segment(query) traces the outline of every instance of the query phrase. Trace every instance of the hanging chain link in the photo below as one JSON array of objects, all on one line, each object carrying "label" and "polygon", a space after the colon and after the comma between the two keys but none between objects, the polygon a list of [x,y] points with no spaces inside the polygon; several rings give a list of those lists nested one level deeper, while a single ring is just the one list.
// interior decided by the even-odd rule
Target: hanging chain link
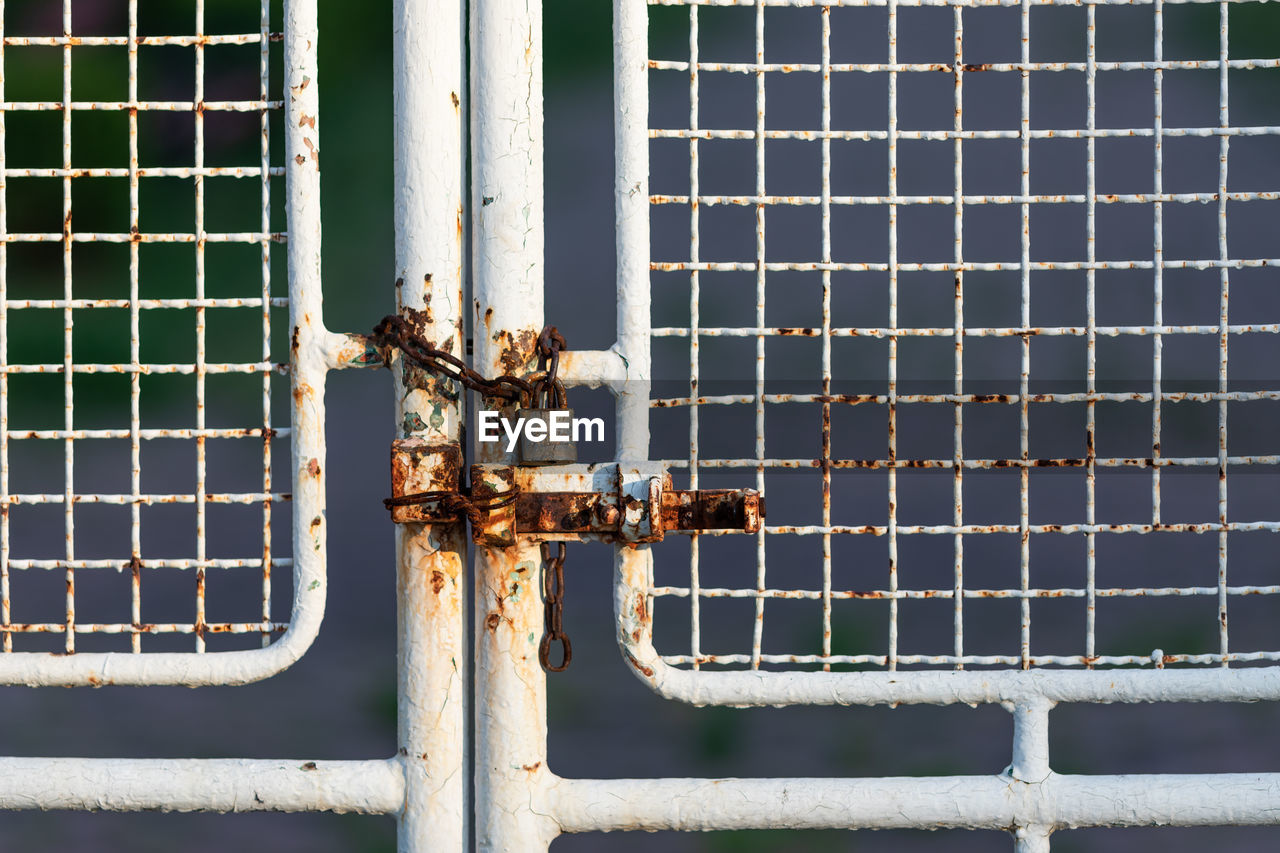
[{"label": "hanging chain link", "polygon": [[[560,353],[568,349],[565,339],[555,326],[545,326],[537,340],[538,368],[542,375],[532,382],[507,374],[488,380],[452,353],[434,347],[413,329],[408,321],[397,315],[388,315],[374,328],[372,339],[378,347],[397,347],[406,359],[426,370],[453,380],[485,396],[507,400],[523,406],[527,403],[552,409],[567,407],[565,386],[558,376]],[[539,648],[539,662],[548,672],[561,672],[567,668],[572,658],[571,644],[563,630],[564,566],[566,547],[565,542],[557,542],[552,557],[552,544],[544,542],[541,546],[544,590],[544,633]],[[476,498],[467,491],[428,491],[384,499],[386,508],[433,503],[456,516],[464,515],[474,528],[484,525],[486,513],[515,503],[519,489],[514,488],[506,493]],[[550,658],[551,646],[558,642],[563,648],[560,665],[552,665]]]},{"label": "hanging chain link", "polygon": [[[550,672],[562,672],[569,666],[572,656],[572,646],[563,628],[563,603],[565,592],[564,565],[567,548],[562,540],[553,544],[545,542],[541,543],[544,589],[544,633],[539,648],[539,660],[544,669]],[[534,384],[533,405],[548,408],[566,408],[566,390],[558,375],[560,352],[567,348],[565,340],[556,327],[547,325],[540,334],[537,344],[540,370],[545,373]],[[551,662],[551,648],[556,641],[562,645],[562,660],[557,666]]]},{"label": "hanging chain link", "polygon": [[[566,547],[564,542],[549,543],[545,542],[540,545],[543,566],[544,600],[544,633],[539,648],[539,660],[544,669],[550,672],[562,672],[569,666],[572,656],[571,644],[563,629],[563,603],[565,591],[564,566]],[[550,659],[551,647],[556,641],[562,645],[562,662],[558,665],[553,664]]]},{"label": "hanging chain link", "polygon": [[538,337],[537,350],[539,358],[539,369],[544,374],[533,383],[532,398],[533,405],[550,409],[565,408],[567,404],[565,386],[558,376],[560,353],[568,348],[564,338],[555,326],[546,326]]}]

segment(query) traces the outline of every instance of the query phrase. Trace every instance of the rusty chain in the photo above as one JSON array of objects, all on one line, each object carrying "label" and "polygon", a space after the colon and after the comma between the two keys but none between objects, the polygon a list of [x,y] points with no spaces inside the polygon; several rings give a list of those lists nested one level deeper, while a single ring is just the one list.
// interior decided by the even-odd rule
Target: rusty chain
[{"label": "rusty chain", "polygon": [[539,369],[543,374],[533,385],[532,397],[533,405],[551,409],[565,408],[567,404],[565,388],[558,375],[560,353],[568,348],[563,336],[555,326],[546,326],[540,334],[536,346],[539,359]]},{"label": "rusty chain", "polygon": [[[453,380],[485,396],[508,400],[522,406],[527,403],[548,408],[565,408],[567,404],[564,384],[558,377],[560,353],[568,349],[565,339],[555,326],[546,326],[540,334],[537,343],[540,376],[532,383],[508,374],[489,380],[451,353],[434,347],[411,327],[407,320],[397,315],[387,315],[373,330],[372,340],[379,347],[397,347],[406,358],[425,370]],[[548,672],[562,672],[568,667],[572,657],[571,643],[563,630],[564,566],[566,547],[564,542],[557,542],[554,558],[550,542],[541,544],[544,588],[544,634],[539,647],[539,662]],[[386,508],[433,503],[455,516],[465,516],[474,528],[483,526],[486,513],[513,504],[518,495],[518,488],[496,495],[476,497],[465,491],[428,491],[384,499]],[[562,645],[562,659],[559,665],[552,665],[550,658],[552,644],[558,642]]]},{"label": "rusty chain", "polygon": [[472,525],[478,527],[484,523],[486,514],[491,511],[508,506],[515,502],[519,492],[517,487],[506,492],[482,497],[476,497],[464,492],[442,491],[419,492],[383,500],[384,506],[388,509],[395,507],[436,503],[447,512],[456,516],[460,514],[465,516]]},{"label": "rusty chain", "polygon": [[[556,553],[552,557],[552,544],[547,542],[540,544],[543,567],[544,599],[544,633],[539,648],[539,661],[547,672],[562,672],[569,666],[572,656],[571,644],[563,628],[563,601],[565,593],[564,566],[567,545],[561,541],[555,543]],[[540,370],[544,375],[535,382],[532,398],[535,406],[541,405],[547,408],[566,408],[566,390],[558,375],[560,352],[567,348],[565,340],[556,327],[547,325],[540,334],[537,343]],[[562,645],[562,660],[557,666],[551,662],[551,647],[557,641]]]},{"label": "rusty chain", "polygon": [[397,347],[406,358],[424,369],[451,379],[483,395],[521,403],[534,392],[534,386],[525,380],[506,374],[490,380],[471,368],[460,358],[446,351],[434,347],[413,329],[407,320],[397,315],[388,315],[373,329],[372,340],[378,347]]},{"label": "rusty chain", "polygon": [[[563,570],[567,545],[562,541],[555,543],[557,553],[552,556],[552,543],[544,542],[540,545],[543,565],[544,599],[544,633],[539,648],[539,660],[544,669],[550,672],[562,672],[569,666],[572,656],[572,647],[562,625],[565,586]],[[562,662],[558,665],[553,664],[550,659],[551,647],[556,641],[562,645]]]}]

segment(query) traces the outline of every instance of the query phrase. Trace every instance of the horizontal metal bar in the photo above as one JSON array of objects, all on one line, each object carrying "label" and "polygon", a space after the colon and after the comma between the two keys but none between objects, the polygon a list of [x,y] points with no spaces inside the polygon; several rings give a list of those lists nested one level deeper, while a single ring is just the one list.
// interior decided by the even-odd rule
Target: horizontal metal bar
[{"label": "horizontal metal bar", "polygon": [[[659,6],[747,6],[816,8],[867,7],[887,6],[890,0],[647,0],[648,5]],[[1056,6],[1151,6],[1156,0],[1027,0],[1026,5],[1033,7]],[[897,7],[935,6],[952,7],[957,5],[955,0],[892,0]],[[966,7],[1021,6],[1024,0],[964,0],[959,5]],[[1259,0],[1163,0],[1164,5],[1220,4],[1255,3]]]},{"label": "horizontal metal bar", "polygon": [[389,814],[402,807],[404,783],[398,760],[330,761],[287,759],[179,759],[0,758],[0,809],[64,809],[106,811],[199,811],[222,812],[278,811],[286,812],[329,811],[344,813]]},{"label": "horizontal metal bar", "polygon": [[1259,701],[1280,700],[1280,674],[1274,668],[1134,669],[1099,672],[1043,669],[984,671],[912,671],[909,678],[898,672],[695,671],[673,668],[643,645],[630,645],[628,660],[635,671],[661,695],[697,705],[775,706],[804,704],[831,705],[1002,703],[1044,699],[1053,702]]},{"label": "horizontal metal bar", "polygon": [[[1030,129],[1025,132],[1028,139],[1070,139],[1152,137],[1186,137],[1259,136],[1280,134],[1280,126],[1255,126],[1242,125],[1223,127],[1163,127],[1158,130],[1148,127],[1143,128],[1043,129]],[[888,131],[865,129],[861,130],[769,129],[762,132],[763,139],[863,141],[888,139]],[[1014,130],[897,130],[894,137],[900,140],[947,141],[956,140],[1023,139],[1023,131]],[[649,139],[755,139],[756,131],[748,129],[669,128],[648,130]]]},{"label": "horizontal metal bar", "polygon": [[68,104],[61,101],[14,101],[0,102],[0,111],[13,112],[40,111],[61,112],[69,107],[71,111],[129,111],[136,110],[140,112],[208,112],[219,111],[242,112],[257,112],[282,109],[285,102],[278,100],[247,100],[243,101],[135,101],[72,101]]},{"label": "horizontal metal bar", "polygon": [[[289,623],[275,622],[241,623],[221,622],[209,622],[198,625],[191,623],[144,623],[136,625],[128,623],[98,623],[76,622],[72,629],[75,634],[138,634],[143,635],[166,634],[195,634],[200,633],[259,634],[265,632],[279,633],[287,629]],[[68,631],[65,622],[53,623],[13,623],[0,626],[0,633],[41,633],[64,634]]]},{"label": "horizontal metal bar", "polygon": [[[292,430],[287,427],[266,429],[258,428],[159,428],[139,429],[136,435],[141,440],[205,438],[209,439],[288,438]],[[8,440],[52,440],[129,439],[134,436],[130,429],[79,429],[73,430],[54,429],[50,430],[10,430],[7,434]]]},{"label": "horizontal metal bar", "polygon": [[[234,569],[247,568],[262,569],[262,558],[232,559],[178,559],[150,558],[137,560],[141,569],[192,569],[201,567],[209,569]],[[76,560],[54,559],[10,559],[7,563],[10,569],[18,570],[35,569],[97,569],[121,571],[132,568],[133,560],[108,560],[96,559]],[[293,558],[272,558],[270,565],[274,568],[292,568]]]},{"label": "horizontal metal bar", "polygon": [[[70,366],[72,374],[100,374],[185,375],[206,374],[258,374],[267,373],[288,374],[288,364],[259,362],[255,363],[206,363],[198,366],[190,363],[170,364],[126,364],[122,363],[102,364],[76,363]],[[0,372],[11,374],[63,374],[66,370],[66,364],[7,364]]]},{"label": "horizontal metal bar", "polygon": [[[892,265],[893,269],[902,272],[1022,271],[1024,265],[1019,261],[996,262],[931,263],[927,262],[899,262]],[[1153,269],[1156,262],[1139,260],[1120,261],[1027,261],[1026,270],[1034,271],[1069,270],[1067,271]],[[1160,269],[1239,269],[1273,267],[1280,266],[1280,258],[1254,258],[1250,259],[1199,259],[1165,260],[1160,265]],[[874,262],[766,262],[761,265],[765,271],[888,271],[891,264]],[[681,261],[657,261],[650,264],[651,271],[668,272],[727,272],[756,271],[757,263],[753,261],[705,262]]]},{"label": "horizontal metal bar", "polygon": [[[699,587],[696,594],[700,598],[759,598],[793,600],[821,600],[825,595],[834,600],[955,599],[955,589],[840,590],[772,589],[757,589],[710,587]],[[967,599],[1082,598],[1090,594],[1089,590],[1076,588],[991,589],[965,588],[960,596]],[[1143,587],[1097,588],[1091,593],[1098,598],[1216,596],[1221,592],[1218,586],[1208,587]],[[1280,586],[1236,585],[1225,588],[1228,595],[1280,595]],[[656,586],[649,591],[655,597],[667,596],[685,598],[694,594],[690,587]]]},{"label": "horizontal metal bar", "polygon": [[[1155,399],[1173,403],[1245,402],[1280,399],[1280,391],[1253,391],[1199,392],[1128,392],[1036,393],[1026,395],[1028,403],[1151,402]],[[896,405],[915,404],[978,404],[1009,405],[1023,402],[1020,394],[897,394],[891,399]],[[883,405],[891,401],[887,394],[761,394],[762,401],[767,404],[826,403],[856,405],[866,404]],[[688,406],[754,404],[758,399],[753,395],[715,395],[694,397],[654,398],[647,402],[654,408],[670,408]],[[979,462],[981,467],[999,467],[1005,464],[990,460],[964,460]],[[855,463],[854,467],[884,467],[885,459],[883,464],[870,461]],[[898,460],[894,463],[900,467],[925,467],[919,463]],[[688,464],[688,460],[671,460],[667,465],[677,467]],[[1228,460],[1267,459],[1272,457],[1229,457]],[[1132,464],[1146,467],[1147,461],[1135,459]],[[1168,464],[1163,457],[1149,464]],[[1202,464],[1199,460],[1209,457],[1195,457],[1194,464]],[[812,463],[802,460],[798,463],[803,467]],[[942,460],[943,465],[951,465],[953,460]],[[1035,468],[1035,460],[1028,460],[1028,464]],[[1174,464],[1192,464],[1178,462],[1175,457]],[[758,460],[746,460],[753,464]]]},{"label": "horizontal metal bar", "polygon": [[[973,666],[1018,667],[1024,663],[1032,667],[1111,667],[1154,666],[1158,668],[1174,664],[1185,664],[1216,667],[1225,664],[1271,662],[1280,661],[1280,652],[1268,651],[1219,654],[1167,654],[1158,649],[1144,655],[1030,655],[1024,658],[1021,654],[1001,655],[931,655],[898,653],[892,659],[896,666]],[[669,666],[716,665],[740,667],[757,663],[776,665],[868,665],[886,667],[891,659],[886,655],[751,654],[703,654],[696,655],[662,655],[661,660]]]},{"label": "horizontal metal bar", "polygon": [[[558,376],[569,386],[587,387],[618,386],[625,382],[634,381],[642,374],[631,364],[631,360],[616,343],[612,349],[599,351],[573,350],[561,352]],[[631,335],[643,329],[643,321],[636,322],[640,319],[631,315],[628,319],[632,327]]]},{"label": "horizontal metal bar", "polygon": [[[1151,193],[1083,195],[1078,194],[998,195],[977,194],[960,196],[963,205],[1080,204],[1091,202],[1102,204],[1147,204],[1160,203],[1203,204],[1224,199],[1235,202],[1272,201],[1280,200],[1280,191],[1249,191],[1220,194],[1213,192],[1191,193]],[[750,206],[766,205],[774,207],[831,205],[835,206],[890,205],[908,206],[931,205],[949,206],[957,203],[954,195],[885,196],[877,195],[835,196],[781,195],[697,195],[699,206],[711,207],[719,205]],[[656,205],[690,205],[691,198],[687,195],[658,195],[650,196],[650,203]]]},{"label": "horizontal metal bar", "polygon": [[905,337],[954,337],[957,333],[967,337],[1087,337],[1090,333],[1103,337],[1173,335],[1269,334],[1280,333],[1280,324],[1238,324],[1223,327],[1219,325],[1099,326],[1092,329],[1082,326],[1036,327],[943,327],[833,327],[825,332],[819,327],[699,327],[695,330],[687,327],[659,327],[650,330],[654,337],[747,337],[767,336],[790,337],[872,337],[876,338]]},{"label": "horizontal metal bar", "polygon": [[[2,171],[6,178],[132,178],[178,178],[183,179],[202,177],[262,178],[261,167],[234,166],[230,167],[206,167],[201,168],[187,167],[141,167],[132,173],[128,168],[7,168]],[[282,177],[285,173],[283,167],[269,167],[266,173],[272,177]]]},{"label": "horizontal metal bar", "polygon": [[[73,504],[133,505],[194,504],[199,500],[211,504],[258,504],[265,501],[280,502],[292,500],[292,493],[209,493],[198,495],[191,493],[169,494],[108,494],[76,493],[73,497]],[[65,494],[10,494],[7,501],[12,506],[27,505],[63,504],[66,499]]]},{"label": "horizontal metal bar", "polygon": [[[1197,457],[1121,458],[1099,457],[1092,459],[964,459],[958,465],[965,470],[1020,469],[1086,469],[1091,464],[1097,467],[1146,469],[1155,468],[1217,468],[1221,466],[1271,466],[1280,464],[1280,456],[1234,456],[1221,459],[1214,457]],[[696,463],[698,468],[765,469],[771,468],[790,469],[810,468],[855,469],[932,469],[951,470],[957,465],[954,459],[792,459],[765,458],[757,459],[729,458],[699,458]],[[1098,525],[1089,526],[1052,531],[1057,532],[1106,532],[1121,528],[1130,529],[1130,525]],[[690,460],[669,460],[662,463],[669,468],[691,468]],[[964,532],[952,527],[937,527],[938,532]],[[1170,525],[1162,524],[1158,527],[1146,526],[1151,529],[1173,529]],[[1216,525],[1211,530],[1223,529]]]},{"label": "horizontal metal bar", "polygon": [[258,244],[265,242],[287,243],[286,232],[229,232],[219,233],[205,232],[200,234],[172,232],[168,233],[88,232],[73,232],[65,235],[61,232],[23,233],[11,232],[3,236],[3,242],[14,243],[61,243],[65,240],[75,243],[97,242],[102,243],[177,243],[194,244],[202,242],[219,244],[223,243]]},{"label": "horizontal metal bar", "polygon": [[[132,43],[142,46],[194,46],[198,44],[208,46],[261,44],[262,40],[261,33],[205,35],[140,36],[133,39],[123,36],[5,36],[1,42],[7,47],[47,46],[56,47],[127,46]],[[283,42],[283,33],[268,33],[268,42]]]},{"label": "horizontal metal bar", "polygon": [[[818,63],[781,63],[713,62],[700,61],[693,64],[698,72],[723,72],[747,74],[764,73],[792,73],[801,72],[824,73],[876,72],[883,73],[923,73],[934,72],[955,74],[955,66],[945,63],[832,63],[825,66]],[[1217,60],[1163,60],[1158,62],[1148,61],[1101,61],[1093,63],[1092,68],[1098,72],[1172,70],[1219,70],[1225,65]],[[1067,71],[1084,72],[1090,70],[1090,64],[1082,62],[1010,62],[1002,63],[960,64],[962,73],[1003,72],[1050,72]],[[1280,59],[1270,58],[1247,59],[1237,58],[1226,62],[1225,67],[1232,70],[1250,70],[1280,68]],[[690,62],[676,60],[649,60],[648,67],[653,70],[689,71]]]},{"label": "horizontal metal bar", "polygon": [[[133,303],[128,299],[87,299],[9,300],[4,303],[5,310],[35,309],[40,310],[52,309],[129,308],[136,306],[139,310],[213,308],[261,308],[265,304],[261,298],[227,298],[185,299],[140,299]],[[276,297],[268,300],[269,307],[288,307],[288,297]]]},{"label": "horizontal metal bar", "polygon": [[1024,783],[1003,775],[864,779],[687,779],[553,780],[546,795],[563,832],[638,830],[820,829],[901,828],[1008,830],[1012,826],[1040,825],[1059,829],[1098,826],[1280,825],[1280,774],[1079,776],[1051,774],[1043,782]]}]

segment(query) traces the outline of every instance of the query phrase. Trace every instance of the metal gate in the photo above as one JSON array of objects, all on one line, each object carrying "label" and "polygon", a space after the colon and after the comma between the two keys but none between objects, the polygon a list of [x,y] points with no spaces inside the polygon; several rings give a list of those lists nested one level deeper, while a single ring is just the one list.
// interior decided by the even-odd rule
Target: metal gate
[{"label": "metal gate", "polygon": [[[531,467],[499,445],[471,442],[470,522],[460,503],[397,513],[398,754],[373,761],[0,758],[0,808],[351,811],[396,816],[400,850],[545,850],[559,833],[622,830],[939,828],[1009,830],[1019,851],[1047,850],[1054,830],[1091,826],[1275,824],[1280,775],[1252,774],[1081,776],[1050,770],[1048,713],[1059,702],[1260,701],[1280,697],[1270,603],[1278,591],[1269,541],[1280,521],[1258,489],[1227,490],[1243,474],[1275,468],[1274,430],[1261,429],[1280,390],[1253,365],[1275,362],[1273,230],[1256,226],[1280,194],[1264,187],[1280,124],[1258,87],[1280,60],[1234,55],[1231,22],[1254,2],[1116,3],[890,0],[614,0],[617,342],[608,350],[562,352],[558,374],[568,386],[607,387],[617,400],[613,461]],[[0,572],[5,684],[242,684],[281,672],[305,652],[320,628],[326,590],[324,380],[328,369],[390,366],[396,384],[394,494],[462,495],[467,390],[379,337],[328,332],[320,321],[318,25],[314,0],[285,0],[278,30],[265,0],[254,32],[206,33],[203,0],[196,0],[194,35],[153,35],[131,0],[124,33],[80,36],[64,0],[61,36],[0,35],[0,51],[43,48],[62,57],[61,90],[45,95],[0,72]],[[501,0],[395,0],[396,312],[421,343],[489,377],[537,375],[544,300],[542,9]],[[587,538],[615,543],[614,605],[620,662],[665,698],[701,705],[1002,704],[1015,720],[1010,766],[992,775],[842,779],[567,779],[547,767],[544,642],[549,544]],[[1169,604],[1212,626],[1212,646],[1143,647],[1147,636],[1117,640],[1116,624]],[[122,48],[128,72],[124,93],[78,97],[75,54],[82,47]],[[1204,6],[1218,15],[1215,56],[1166,55],[1165,16]],[[72,142],[81,116],[119,116],[128,144],[121,164],[81,163]],[[227,99],[204,88],[207,51],[246,46],[258,90]],[[148,47],[190,49],[194,94],[166,101],[145,72]],[[92,505],[119,507],[129,553],[106,557],[74,535],[78,513]],[[169,112],[190,118],[193,165],[153,165],[142,152]],[[108,181],[126,182],[128,221],[86,228],[72,206]],[[213,531],[224,506],[254,507],[255,551],[229,555]],[[61,295],[12,279],[28,246],[58,249]],[[254,151],[218,152],[208,127],[222,114],[248,117],[259,130]],[[148,192],[167,179],[191,184],[191,222],[171,214],[148,221]],[[216,613],[210,589],[240,590],[223,569],[254,572],[253,617]],[[252,187],[249,227],[212,221],[222,181]],[[191,580],[190,603],[156,618],[141,592],[175,574]],[[96,286],[80,248],[119,245],[123,290]],[[166,441],[192,454],[194,481],[158,489],[148,471],[166,466]],[[99,617],[76,585],[87,575],[116,582],[127,606]],[[1076,82],[1079,116],[1037,113],[1032,90]],[[191,410],[149,409],[165,377],[190,377]],[[1180,143],[1209,144],[1216,180],[1193,187]],[[128,331],[127,353],[82,337],[114,310]],[[219,452],[252,443],[252,483],[219,485],[234,467]],[[45,112],[56,165],[21,162]],[[110,486],[96,461],[108,441],[126,453],[128,476]],[[150,291],[148,278],[188,270],[153,247],[190,250],[188,282]],[[167,540],[160,507],[189,508],[193,537]],[[61,480],[19,448],[44,442],[63,451]],[[1031,23],[1068,33],[1075,47],[1040,53]],[[1140,78],[1150,116],[1108,94]],[[803,604],[806,635],[779,630],[783,603]],[[61,322],[60,352],[40,356],[38,323]],[[218,396],[220,379],[245,383],[253,413]],[[55,378],[62,412],[42,423],[42,378]],[[270,534],[291,500],[292,557]],[[21,514],[48,505],[62,514],[53,537],[39,523]],[[128,419],[98,418],[101,397],[128,402]],[[289,436],[290,488],[280,489],[278,438]],[[54,595],[64,618],[23,616]],[[47,185],[61,192],[44,220],[34,200]],[[1207,342],[1210,372],[1182,372]],[[272,577],[288,572],[294,591],[286,608]],[[728,500],[735,511],[713,523],[707,502]],[[124,377],[94,392],[79,378]],[[278,425],[286,374],[290,427]],[[1112,6],[1130,15],[1109,38]],[[514,408],[491,393],[477,410]],[[249,357],[222,348],[250,338]],[[217,252],[240,246],[240,268]],[[286,245],[288,297],[278,285]],[[1180,235],[1209,233],[1208,250]],[[251,325],[217,325],[239,311]]]}]

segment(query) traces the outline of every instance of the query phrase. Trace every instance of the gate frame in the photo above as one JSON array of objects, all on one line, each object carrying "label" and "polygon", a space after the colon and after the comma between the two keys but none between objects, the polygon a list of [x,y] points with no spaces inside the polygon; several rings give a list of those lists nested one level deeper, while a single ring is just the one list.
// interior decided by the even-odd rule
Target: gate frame
[{"label": "gate frame", "polygon": [[[563,779],[547,767],[545,676],[535,656],[542,627],[538,543],[528,536],[511,549],[475,549],[475,710],[468,714],[464,560],[466,545],[460,524],[405,525],[397,533],[399,750],[392,759],[359,761],[0,758],[0,808],[253,811],[338,811],[396,815],[401,853],[469,850],[467,766],[475,768],[475,844],[480,850],[543,851],[560,831],[773,828],[1012,828],[1018,851],[1047,851],[1052,830],[1076,826],[1280,824],[1280,774],[1070,776],[1049,769],[1047,719],[1054,700],[1092,695],[1095,701],[1277,697],[1279,679],[1262,670],[1107,672],[1118,687],[1084,686],[1087,673],[860,673],[856,674],[714,673],[680,674],[652,654],[647,594],[652,556],[647,546],[618,546],[615,606],[624,658],[657,688],[691,701],[742,704],[1000,701],[1014,716],[1013,763],[1000,774],[974,776],[864,779]],[[395,0],[397,268],[400,308],[428,314],[427,331],[461,350],[463,254],[466,224],[463,108],[475,128],[472,205],[476,366],[481,370],[530,368],[542,315],[542,210],[541,9],[535,4],[524,16],[506,0],[474,0],[472,7],[472,101],[463,107],[462,4],[457,0]],[[561,372],[571,383],[607,385],[618,395],[619,460],[647,458],[648,338],[642,320],[648,308],[646,145],[634,131],[646,121],[643,74],[647,27],[644,0],[614,0],[618,139],[619,342],[609,351],[567,353]],[[290,286],[301,352],[332,369],[363,363],[364,339],[325,332],[319,322],[318,165],[305,156],[288,170],[291,215]],[[286,0],[287,115],[317,116],[314,56],[318,36],[314,0]],[[416,373],[397,370],[397,419],[431,405],[440,425],[401,433],[458,441],[465,411],[455,393]],[[322,459],[321,433],[323,374],[296,374],[295,459]],[[1225,694],[1199,695],[1183,682],[1190,675],[1217,681]],[[290,158],[307,139],[288,121]],[[468,757],[467,717],[474,719],[474,763]],[[323,513],[316,540],[298,542],[323,551]],[[320,613],[313,607],[302,614],[318,627]],[[751,682],[752,696],[740,693],[734,681]]]}]

